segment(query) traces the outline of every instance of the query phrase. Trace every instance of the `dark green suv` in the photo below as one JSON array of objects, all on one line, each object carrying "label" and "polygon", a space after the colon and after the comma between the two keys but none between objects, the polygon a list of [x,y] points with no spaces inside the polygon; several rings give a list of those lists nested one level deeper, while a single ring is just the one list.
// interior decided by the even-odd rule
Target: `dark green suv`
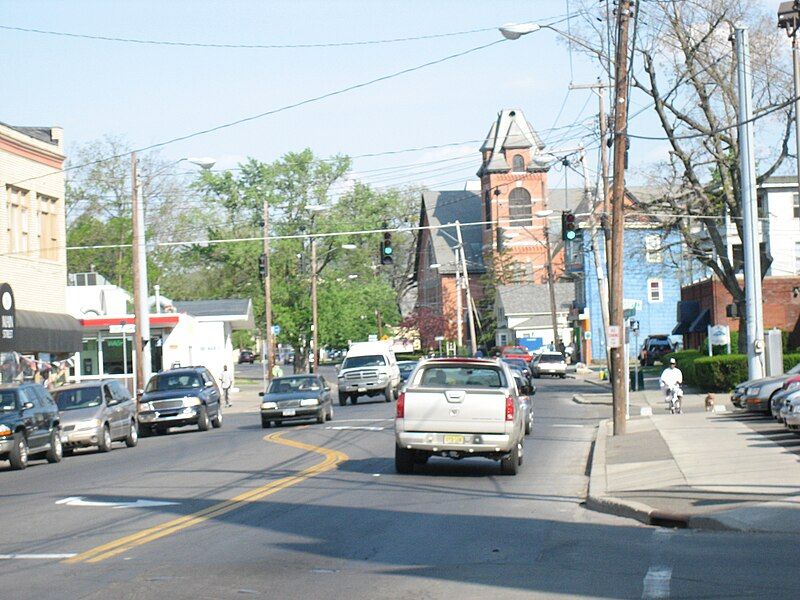
[{"label": "dark green suv", "polygon": [[10,460],[12,470],[25,469],[30,458],[46,458],[49,463],[61,462],[63,453],[58,409],[50,395],[43,386],[33,383],[0,384],[0,460]]}]

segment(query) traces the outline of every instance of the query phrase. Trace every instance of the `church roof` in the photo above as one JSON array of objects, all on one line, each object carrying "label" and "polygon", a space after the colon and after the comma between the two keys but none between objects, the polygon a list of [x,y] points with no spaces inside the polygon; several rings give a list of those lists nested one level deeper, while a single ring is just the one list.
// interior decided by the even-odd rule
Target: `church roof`
[{"label": "church roof", "polygon": [[484,173],[507,172],[510,168],[505,156],[505,150],[516,149],[531,149],[531,159],[528,170],[539,170],[543,167],[535,161],[534,157],[546,147],[541,139],[519,109],[503,109],[491,127],[487,136],[481,148],[481,152],[489,152],[488,157],[478,173],[481,177]]}]

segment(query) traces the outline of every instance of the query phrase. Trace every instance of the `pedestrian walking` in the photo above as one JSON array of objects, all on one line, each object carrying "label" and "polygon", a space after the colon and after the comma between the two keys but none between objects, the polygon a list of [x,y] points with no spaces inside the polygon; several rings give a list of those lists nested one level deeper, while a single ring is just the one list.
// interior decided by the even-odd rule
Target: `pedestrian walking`
[{"label": "pedestrian walking", "polygon": [[233,379],[231,374],[228,370],[227,365],[223,366],[223,371],[220,378],[221,386],[223,390],[224,399],[226,407],[230,407],[229,392],[232,385]]},{"label": "pedestrian walking", "polygon": [[283,377],[284,373],[283,370],[280,365],[276,363],[273,367],[271,373],[271,374],[273,378]]}]

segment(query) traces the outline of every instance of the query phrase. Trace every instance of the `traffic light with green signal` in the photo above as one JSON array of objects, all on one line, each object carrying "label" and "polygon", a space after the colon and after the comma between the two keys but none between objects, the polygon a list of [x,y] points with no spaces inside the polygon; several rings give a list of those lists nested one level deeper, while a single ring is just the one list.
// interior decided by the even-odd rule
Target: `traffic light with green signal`
[{"label": "traffic light with green signal", "polygon": [[575,216],[571,211],[562,211],[562,239],[566,241],[571,241],[575,239],[577,235],[576,221]]},{"label": "traffic light with green signal", "polygon": [[[392,235],[388,230],[383,233],[383,240],[380,247],[380,263],[383,265],[388,265],[393,264],[393,258]],[[383,228],[388,227],[384,223]]]}]

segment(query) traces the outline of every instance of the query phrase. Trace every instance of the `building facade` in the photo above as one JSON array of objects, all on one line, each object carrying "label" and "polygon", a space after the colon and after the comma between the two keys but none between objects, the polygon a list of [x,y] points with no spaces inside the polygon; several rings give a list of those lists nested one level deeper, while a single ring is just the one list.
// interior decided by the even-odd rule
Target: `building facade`
[{"label": "building facade", "polygon": [[3,332],[0,338],[4,380],[15,377],[21,366],[40,368],[51,361],[65,359],[80,349],[80,328],[75,319],[66,314],[66,266],[65,191],[63,131],[55,127],[17,127],[0,123],[0,188],[4,195],[0,205],[0,282],[6,285],[2,301],[4,307]]},{"label": "building facade", "polygon": [[567,346],[572,343],[572,330],[568,323],[568,317],[575,298],[575,284],[571,282],[556,282],[554,286],[555,304],[558,340],[554,339],[549,289],[548,284],[514,284],[498,286],[495,307],[495,318],[497,326],[495,337],[495,346],[501,346],[522,344],[530,350],[551,346],[556,347],[560,342]]}]

